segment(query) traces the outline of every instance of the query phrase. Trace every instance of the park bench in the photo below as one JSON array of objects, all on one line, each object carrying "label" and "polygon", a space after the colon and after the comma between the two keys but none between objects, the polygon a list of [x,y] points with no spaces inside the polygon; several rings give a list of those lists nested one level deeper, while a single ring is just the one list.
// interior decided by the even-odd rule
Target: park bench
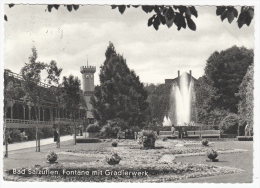
[{"label": "park bench", "polygon": [[202,138],[216,137],[220,138],[221,134],[220,136],[220,130],[202,130],[200,131],[187,131],[187,137],[190,138],[200,138],[200,134]]},{"label": "park bench", "polygon": [[160,131],[159,133],[159,137],[174,137],[178,138],[179,132],[177,131],[174,132],[174,134],[172,134],[172,131]]}]

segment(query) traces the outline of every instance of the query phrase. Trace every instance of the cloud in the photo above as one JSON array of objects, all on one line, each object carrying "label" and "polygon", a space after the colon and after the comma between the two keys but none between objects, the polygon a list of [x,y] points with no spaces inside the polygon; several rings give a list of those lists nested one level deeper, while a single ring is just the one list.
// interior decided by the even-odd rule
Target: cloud
[{"label": "cloud", "polygon": [[199,17],[194,19],[197,26],[197,31],[192,31],[188,29],[182,29],[178,32],[174,24],[171,29],[161,25],[157,32],[153,27],[147,27],[147,20],[151,15],[146,14],[140,9],[127,9],[123,16],[117,10],[113,10],[108,6],[83,6],[78,11],[71,13],[63,9],[49,13],[44,11],[44,6],[37,6],[18,6],[15,13],[11,9],[7,9],[10,19],[5,25],[5,67],[15,72],[19,72],[21,68],[31,54],[31,50],[32,46],[36,46],[40,61],[49,62],[54,59],[62,69],[63,68],[62,76],[67,76],[73,74],[81,79],[80,66],[87,64],[87,56],[89,64],[97,67],[97,72],[95,75],[95,84],[99,83],[98,75],[100,66],[105,60],[105,52],[109,41],[112,41],[118,53],[122,54],[127,61],[128,66],[132,69],[140,76],[140,80],[146,83],[163,83],[165,78],[173,78],[177,76],[177,70],[186,71],[193,70],[193,75],[197,78],[203,75],[207,59],[215,50],[219,51],[224,50],[234,45],[250,48],[254,48],[254,24],[238,29],[236,22],[229,24],[225,19],[223,23],[215,14],[215,7],[198,7]]}]

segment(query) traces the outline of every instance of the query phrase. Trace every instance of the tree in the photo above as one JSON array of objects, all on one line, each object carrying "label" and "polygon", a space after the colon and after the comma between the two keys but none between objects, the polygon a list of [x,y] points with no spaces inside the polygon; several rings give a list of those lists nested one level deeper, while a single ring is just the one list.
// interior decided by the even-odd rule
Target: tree
[{"label": "tree", "polygon": [[254,112],[253,114],[254,106],[254,94],[253,96],[254,90],[254,68],[253,64],[248,67],[246,74],[243,79],[241,84],[239,87],[239,95],[240,99],[238,107],[239,117],[240,121],[240,125],[245,125],[247,122],[251,130],[253,130],[254,121],[253,123]]},{"label": "tree", "polygon": [[215,51],[208,59],[205,69],[205,75],[207,79],[212,81],[212,87],[217,89],[216,95],[219,96],[214,105],[219,108],[223,108],[232,112],[237,113],[238,107],[239,98],[235,96],[239,89],[238,89],[249,65],[253,64],[253,58],[254,54],[252,49],[247,49],[243,47],[238,47],[234,46],[222,52]]},{"label": "tree", "polygon": [[[154,14],[151,18],[148,19],[148,27],[153,25],[154,29],[158,30],[160,25],[160,24],[165,25],[169,28],[173,25],[173,23],[177,26],[178,32],[181,28],[185,29],[187,25],[191,30],[196,31],[196,23],[192,20],[192,16],[198,17],[198,13],[195,7],[191,6],[157,5],[111,5],[112,9],[118,8],[119,12],[122,14],[125,12],[126,8],[134,7],[135,8],[141,7],[144,12]],[[223,22],[226,18],[231,25],[234,19],[238,17],[237,21],[239,29],[245,24],[249,26],[254,16],[254,7],[250,6],[241,6],[241,10],[238,16],[238,10],[233,6],[216,6],[216,15],[220,17]],[[80,6],[78,5],[72,4],[70,5],[62,5],[70,12],[74,10],[77,11]],[[58,10],[61,5],[55,4],[48,4],[45,11],[51,12],[53,8],[54,9]],[[7,15],[4,15],[4,21],[8,21]],[[13,8],[14,4],[9,4],[9,8]]]},{"label": "tree", "polygon": [[147,93],[135,72],[130,70],[127,65],[125,59],[121,55],[117,54],[115,50],[114,45],[110,42],[105,54],[106,59],[101,67],[100,74],[100,86],[95,87],[94,95],[91,99],[91,103],[93,106],[93,114],[95,118],[102,124],[106,124],[108,120],[112,120],[117,118],[121,119],[127,123],[131,126],[139,125],[146,120],[145,113],[146,108],[147,109],[148,105],[146,101],[147,97]]},{"label": "tree", "polygon": [[151,122],[155,121],[160,124],[162,124],[164,117],[166,114],[165,112],[169,110],[170,97],[170,93],[171,89],[170,85],[162,84],[157,85],[151,84],[147,85],[145,87],[146,91],[147,89],[148,95],[147,101],[149,104],[149,109],[148,113],[149,121]]},{"label": "tree", "polygon": [[75,120],[75,119],[79,118],[79,111],[81,107],[86,108],[86,104],[83,97],[83,93],[81,89],[80,88],[81,84],[79,79],[77,78],[79,77],[73,77],[75,76],[71,75],[68,77],[63,77],[62,88],[62,102],[63,100],[65,104],[64,105],[71,113],[71,118]]},{"label": "tree", "polygon": [[[46,79],[49,83],[53,83],[58,84],[60,74],[62,70],[62,69],[58,68],[56,62],[52,60],[50,64],[48,64],[37,61],[38,56],[37,51],[35,47],[33,47],[32,50],[32,54],[29,58],[29,63],[25,63],[20,72],[23,79],[22,83],[22,87],[23,91],[25,94],[24,99],[25,101],[30,103],[33,107],[36,120],[39,121],[39,113],[41,105],[47,97],[48,93],[48,91],[45,87],[41,85],[41,74],[43,70],[47,70],[47,75],[48,75]],[[38,147],[36,147],[36,151],[40,151],[40,146],[39,142],[40,140],[37,136],[38,132],[38,128],[36,131],[36,140],[38,140]]]}]

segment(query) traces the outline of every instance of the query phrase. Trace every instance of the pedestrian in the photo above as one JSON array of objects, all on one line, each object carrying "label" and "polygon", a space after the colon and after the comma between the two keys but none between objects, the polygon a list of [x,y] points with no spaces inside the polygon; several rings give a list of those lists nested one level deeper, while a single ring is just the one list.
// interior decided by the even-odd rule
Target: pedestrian
[{"label": "pedestrian", "polygon": [[175,128],[173,123],[171,129],[172,136],[174,136],[175,132]]},{"label": "pedestrian", "polygon": [[57,130],[55,128],[54,133],[54,142],[56,142],[56,146],[58,147],[59,138],[59,134]]}]

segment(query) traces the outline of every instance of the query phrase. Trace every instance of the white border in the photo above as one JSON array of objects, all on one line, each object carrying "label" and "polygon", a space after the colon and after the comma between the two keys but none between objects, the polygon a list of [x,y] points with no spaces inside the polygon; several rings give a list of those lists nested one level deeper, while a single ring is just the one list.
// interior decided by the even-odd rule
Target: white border
[{"label": "white border", "polygon": [[[0,5],[1,16],[0,17],[1,23],[0,28],[1,34],[0,38],[1,40],[0,47],[1,45],[0,64],[1,74],[0,81],[1,79],[0,90],[0,100],[3,101],[3,79],[4,47],[4,23],[3,19],[4,13],[4,3],[9,3],[38,4],[72,4],[108,4],[159,4],[194,5],[251,5],[255,6],[255,16],[254,20],[255,24],[255,57],[254,61],[255,67],[255,75],[254,112],[254,134],[255,132],[254,141],[254,176],[253,178],[254,182],[250,184],[212,184],[206,183],[202,184],[198,183],[180,183],[176,184],[168,183],[163,183],[163,187],[177,186],[181,186],[188,187],[192,186],[193,188],[200,187],[200,188],[207,187],[215,187],[224,186],[235,187],[237,188],[241,186],[246,187],[260,187],[259,176],[259,158],[260,160],[259,151],[259,134],[260,118],[259,114],[260,110],[260,98],[259,100],[260,92],[259,83],[260,79],[259,50],[259,32],[260,34],[259,25],[260,21],[259,18],[260,0],[250,0],[246,1],[236,0],[215,0],[211,1],[207,0],[163,0],[126,0],[122,1],[118,0],[70,0],[72,1],[59,0],[1,0]],[[65,187],[78,186],[102,186],[125,187],[136,186],[136,184],[122,183],[111,183],[109,184],[105,183],[101,184],[85,183],[84,185],[81,183],[62,183],[56,184],[43,182],[37,183],[6,182],[2,180],[3,174],[3,162],[1,161],[0,165],[1,187],[17,186],[22,187],[32,187],[59,186],[61,185]],[[148,184],[138,184],[138,186],[148,186],[157,187],[162,185],[160,184]],[[3,107],[1,104],[0,112],[1,116],[3,113]],[[1,125],[3,125],[3,120],[4,119],[0,118]],[[3,151],[3,145],[1,144],[1,151]],[[1,143],[3,139],[1,135]],[[2,135],[2,128],[1,133]]]}]

